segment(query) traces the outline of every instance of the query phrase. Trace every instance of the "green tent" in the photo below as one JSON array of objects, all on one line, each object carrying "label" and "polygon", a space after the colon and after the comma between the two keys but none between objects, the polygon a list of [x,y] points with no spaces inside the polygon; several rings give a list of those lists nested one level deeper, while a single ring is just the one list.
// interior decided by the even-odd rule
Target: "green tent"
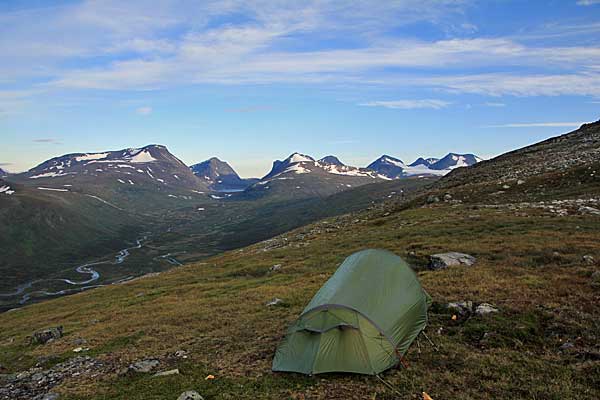
[{"label": "green tent", "polygon": [[312,374],[331,372],[346,372],[366,374],[377,374],[396,365],[414,340],[427,324],[427,310],[431,300],[418,281],[416,275],[403,259],[388,251],[370,249],[355,253],[347,258],[328,281],[320,289],[289,329],[285,338],[277,349],[272,370]]}]

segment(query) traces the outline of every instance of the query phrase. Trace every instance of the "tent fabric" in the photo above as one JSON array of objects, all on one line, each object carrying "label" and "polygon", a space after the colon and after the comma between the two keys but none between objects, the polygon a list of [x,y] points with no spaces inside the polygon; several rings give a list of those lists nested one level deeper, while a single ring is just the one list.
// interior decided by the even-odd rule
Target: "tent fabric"
[{"label": "tent fabric", "polygon": [[315,295],[298,318],[289,328],[285,337],[277,349],[273,363],[273,371],[297,372],[311,375],[328,372],[348,372],[374,375],[395,366],[427,323],[427,312],[431,299],[421,286],[414,272],[403,259],[388,251],[371,249],[358,252],[348,257]]}]

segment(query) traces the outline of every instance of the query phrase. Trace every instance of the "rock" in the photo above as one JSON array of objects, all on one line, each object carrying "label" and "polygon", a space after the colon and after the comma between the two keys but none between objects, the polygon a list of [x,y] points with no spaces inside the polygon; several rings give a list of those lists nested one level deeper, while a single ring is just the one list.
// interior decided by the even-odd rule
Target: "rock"
[{"label": "rock", "polygon": [[505,184],[505,185],[502,186],[502,188],[506,190],[511,188],[510,187],[510,186]]},{"label": "rock", "polygon": [[584,255],[582,258],[583,261],[588,265],[593,265],[595,264],[595,260],[593,256],[589,255]]},{"label": "rock", "polygon": [[283,300],[279,298],[274,298],[274,299],[266,304],[266,306],[270,307],[271,306],[275,306],[279,305],[283,303]]},{"label": "rock", "polygon": [[574,347],[574,344],[570,342],[565,342],[565,343],[561,345],[559,349],[562,351],[568,350]]},{"label": "rock", "polygon": [[453,198],[451,194],[447,193],[443,196],[444,201],[448,202],[452,200]]},{"label": "rock", "polygon": [[454,252],[449,252],[447,253],[435,254],[430,256],[430,262],[429,267],[431,270],[435,270],[444,269],[451,266],[463,265],[468,266],[472,266],[476,262],[476,258],[470,255],[462,253]]},{"label": "rock", "polygon": [[281,270],[282,266],[281,264],[276,264],[271,267],[270,267],[269,271],[271,272],[275,272]]},{"label": "rock", "polygon": [[440,202],[440,198],[434,195],[431,195],[427,197],[426,202],[429,204],[437,203]]},{"label": "rock", "polygon": [[38,331],[33,334],[30,340],[32,344],[45,344],[51,341],[63,337],[63,326],[58,326]]},{"label": "rock", "polygon": [[183,350],[179,350],[174,353],[174,356],[177,358],[187,359],[188,358],[188,354],[187,351]]},{"label": "rock", "polygon": [[74,349],[73,348],[73,352],[79,353],[80,352],[87,351],[90,349],[86,347],[85,348],[83,347],[78,347]]},{"label": "rock", "polygon": [[150,372],[154,369],[160,364],[158,360],[154,359],[149,359],[145,360],[139,361],[130,365],[129,364],[128,370],[131,371],[141,373],[146,373]]},{"label": "rock", "polygon": [[77,338],[73,340],[73,344],[77,346],[81,346],[82,345],[87,344],[87,340],[82,338]]},{"label": "rock", "polygon": [[153,377],[160,377],[164,376],[177,375],[180,373],[179,369],[172,369],[174,370],[170,370],[159,372],[153,375]]},{"label": "rock", "polygon": [[517,181],[517,185],[522,185],[526,182],[525,181],[520,179]]},{"label": "rock", "polygon": [[583,214],[600,215],[600,210],[597,209],[592,207],[587,206],[583,206],[579,208],[579,212]]},{"label": "rock", "polygon": [[198,392],[194,391],[185,391],[187,392],[183,392],[177,399],[178,400],[204,400],[204,399]]},{"label": "rock", "polygon": [[469,314],[473,312],[473,302],[471,301],[462,301],[458,302],[454,302],[448,303],[446,307],[450,310],[457,313],[461,315],[465,315]]},{"label": "rock", "polygon": [[488,303],[482,303],[477,306],[474,313],[481,316],[499,312],[499,310],[490,304]]},{"label": "rock", "polygon": [[592,285],[595,286],[600,286],[600,271],[595,271],[591,276]]},{"label": "rock", "polygon": [[35,397],[34,400],[56,400],[60,398],[59,394],[50,392],[52,393],[49,393],[41,395]]}]

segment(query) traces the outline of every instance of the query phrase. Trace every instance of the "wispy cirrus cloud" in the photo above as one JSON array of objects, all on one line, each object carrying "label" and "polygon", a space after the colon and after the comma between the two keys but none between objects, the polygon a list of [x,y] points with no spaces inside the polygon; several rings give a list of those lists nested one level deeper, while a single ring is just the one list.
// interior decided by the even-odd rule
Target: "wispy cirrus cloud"
[{"label": "wispy cirrus cloud", "polygon": [[152,113],[153,112],[153,108],[148,106],[142,106],[144,107],[140,107],[135,110],[137,114],[142,115],[148,115]]},{"label": "wispy cirrus cloud", "polygon": [[235,113],[250,113],[264,111],[268,111],[273,109],[273,107],[266,105],[253,105],[255,106],[250,106],[235,108],[229,108],[225,110],[226,112]]},{"label": "wispy cirrus cloud", "polygon": [[32,142],[37,143],[41,143],[50,144],[59,145],[63,144],[61,140],[60,139],[52,138],[39,138],[37,139],[33,139]]},{"label": "wispy cirrus cloud", "polygon": [[441,109],[447,107],[453,103],[447,101],[436,99],[410,99],[406,100],[377,101],[371,101],[357,104],[361,106],[374,107],[382,107],[392,109],[402,109],[406,110],[415,109]]},{"label": "wispy cirrus cloud", "polygon": [[582,6],[588,6],[600,4],[600,0],[578,0],[576,4]]}]

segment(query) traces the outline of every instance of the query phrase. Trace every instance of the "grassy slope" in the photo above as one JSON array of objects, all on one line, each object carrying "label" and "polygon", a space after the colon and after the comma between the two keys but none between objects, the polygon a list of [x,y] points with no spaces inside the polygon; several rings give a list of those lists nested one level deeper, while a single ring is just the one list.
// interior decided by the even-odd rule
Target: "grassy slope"
[{"label": "grassy slope", "polygon": [[[386,399],[399,398],[374,378],[350,375],[302,376],[269,372],[275,348],[285,330],[346,255],[367,247],[386,248],[406,257],[419,269],[432,253],[451,250],[471,253],[480,259],[475,267],[419,272],[421,282],[436,302],[430,313],[429,334],[441,348],[438,354],[422,341],[420,354],[414,345],[407,357],[411,368],[386,372],[384,377],[401,392],[400,398],[415,398],[423,389],[436,399],[534,398],[547,399],[595,399],[600,397],[599,290],[591,285],[590,275],[599,267],[585,265],[580,258],[587,253],[600,260],[600,217],[579,215],[576,211],[561,217],[539,208],[484,207],[491,202],[503,204],[525,192],[535,192],[536,186],[527,184],[501,195],[484,186],[475,186],[453,192],[468,202],[454,205],[446,203],[424,207],[416,202],[410,207],[375,207],[363,213],[325,220],[271,240],[152,277],[50,301],[0,315],[0,363],[15,371],[31,365],[40,356],[72,357],[73,338],[88,338],[91,354],[118,366],[148,356],[164,356],[182,348],[190,352],[190,361],[169,363],[180,368],[183,374],[165,378],[108,376],[103,379],[66,382],[60,389],[67,399],[152,399],[175,398],[182,390],[197,389],[208,399],[252,399],[259,398]],[[454,321],[438,304],[459,300],[494,303],[502,311],[497,315]],[[67,337],[45,346],[33,347],[25,345],[25,337],[35,329],[63,323]],[[578,195],[599,194],[597,181],[579,186]],[[267,308],[264,304],[276,296],[285,300],[284,307]],[[559,184],[548,183],[542,193],[561,192]],[[558,349],[567,340],[576,346],[564,352]],[[282,264],[281,272],[268,273],[270,265]],[[203,379],[209,372],[217,377],[213,382]]]}]

